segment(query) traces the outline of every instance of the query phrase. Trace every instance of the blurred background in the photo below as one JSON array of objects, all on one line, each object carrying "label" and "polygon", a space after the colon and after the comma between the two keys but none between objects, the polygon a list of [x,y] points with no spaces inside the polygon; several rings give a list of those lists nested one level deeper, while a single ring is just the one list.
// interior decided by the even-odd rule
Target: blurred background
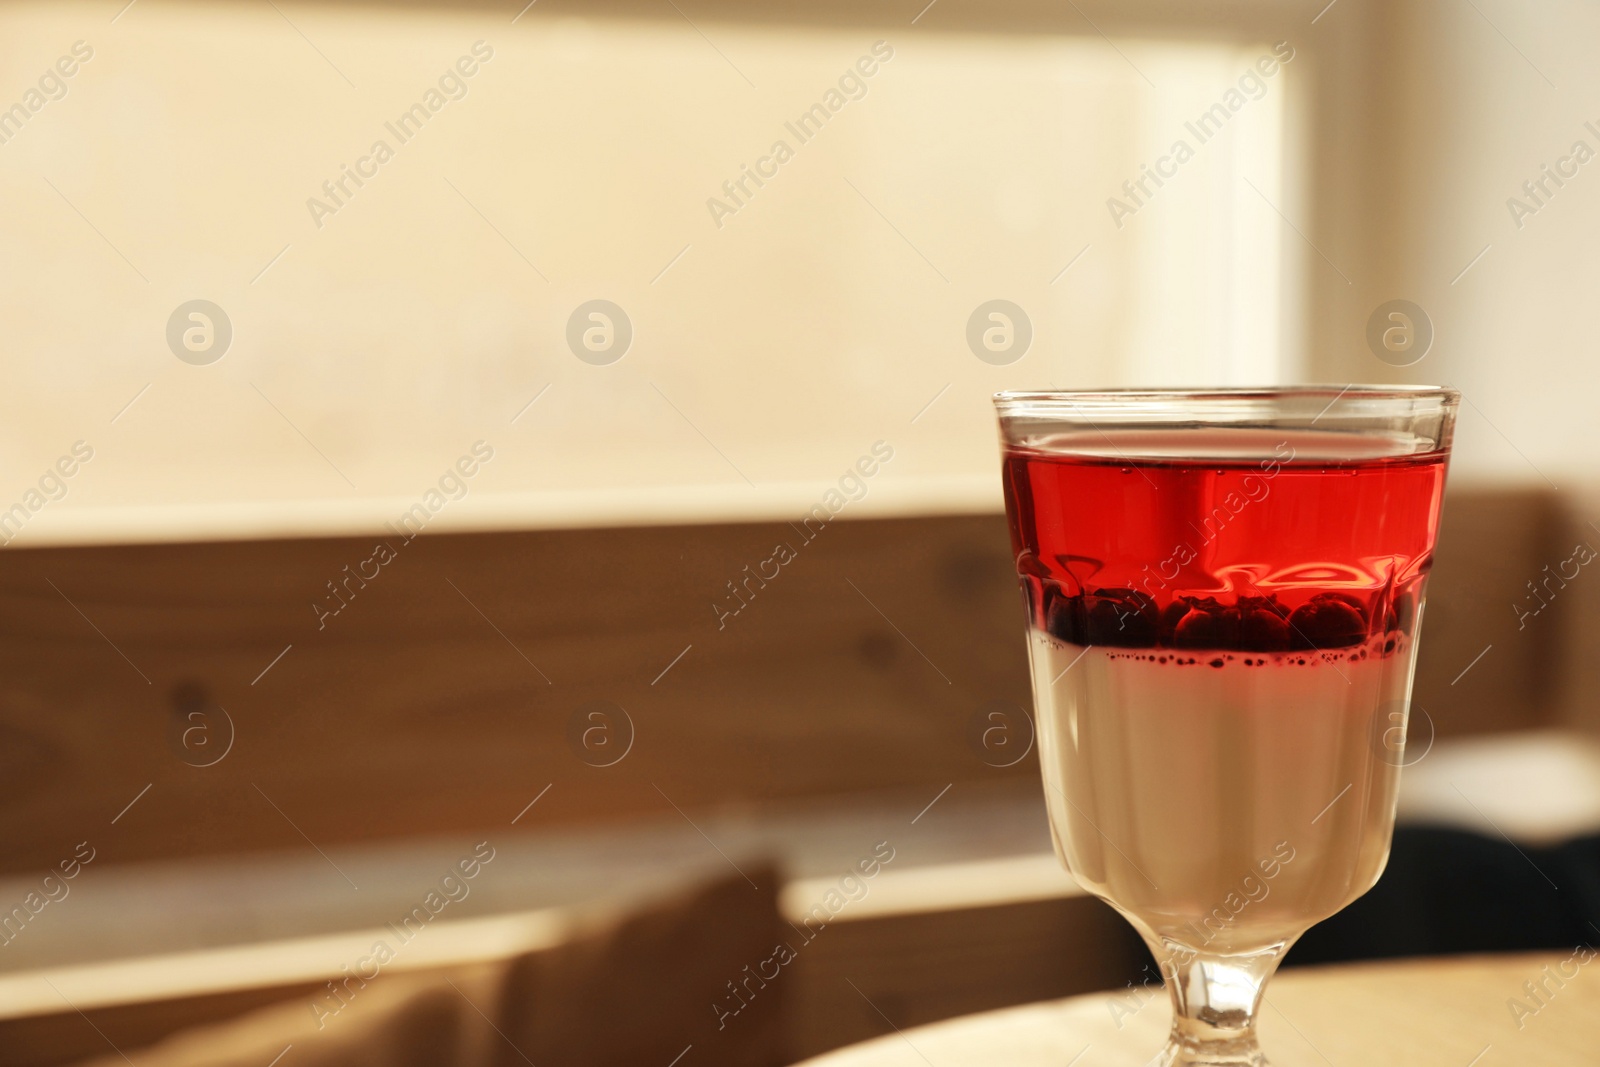
[{"label": "blurred background", "polygon": [[1576,884],[1597,884],[1600,579],[1544,580],[1597,543],[1588,294],[1600,276],[1592,239],[1600,220],[1600,76],[1589,55],[1600,12],[1576,3],[1434,2],[757,2],[10,2],[0,9],[0,320],[6,324],[0,400],[0,870],[0,1062],[264,1063],[288,1044],[307,1062],[779,1063],[953,1014],[1147,980],[1143,950],[1109,909],[1080,893],[1051,856],[1033,753],[1023,635],[1001,503],[991,393],[1003,388],[1438,381],[1465,393],[1417,687],[1396,858],[1378,891],[1291,954],[1290,964],[1373,954],[1567,946],[1590,936]]}]

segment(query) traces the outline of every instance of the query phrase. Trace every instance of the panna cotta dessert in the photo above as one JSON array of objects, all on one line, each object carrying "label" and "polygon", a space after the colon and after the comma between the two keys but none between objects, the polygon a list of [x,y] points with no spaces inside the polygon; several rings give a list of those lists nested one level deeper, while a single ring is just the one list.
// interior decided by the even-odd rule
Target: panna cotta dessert
[{"label": "panna cotta dessert", "polygon": [[1005,489],[1030,626],[1030,653],[1045,794],[1058,853],[1078,881],[1133,921],[1161,959],[1253,953],[1280,947],[1371,888],[1387,860],[1416,647],[1414,639],[1444,485],[1444,454],[1420,452],[1404,437],[1317,431],[1163,429],[1146,437],[1119,431],[1065,435],[1034,448],[1007,447]]},{"label": "panna cotta dessert", "polygon": [[1387,857],[1401,762],[1392,748],[1410,682],[1410,643],[1374,638],[1352,656],[1320,652],[1171,652],[1080,646],[1034,631],[1032,657],[1047,800],[1061,858],[1082,884],[1166,942],[1195,951],[1243,953],[1292,939],[1310,923],[1335,913],[1374,884]]}]

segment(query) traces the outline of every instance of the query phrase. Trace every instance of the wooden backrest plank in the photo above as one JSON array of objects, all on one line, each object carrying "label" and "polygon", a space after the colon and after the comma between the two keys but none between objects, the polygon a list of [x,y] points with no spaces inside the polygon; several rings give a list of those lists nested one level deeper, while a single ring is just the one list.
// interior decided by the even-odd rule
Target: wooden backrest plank
[{"label": "wooden backrest plank", "polygon": [[[506,825],[546,786],[539,817],[548,825],[900,788],[939,790],[950,783],[1032,779],[1034,759],[996,768],[971,741],[972,718],[991,702],[1030,707],[1021,611],[1003,517],[991,515],[830,523],[819,531],[782,523],[386,537],[391,560],[376,563],[378,538],[7,550],[0,559],[0,773],[0,873],[53,868],[86,840],[109,862],[342,843]],[[1520,640],[1493,618],[1545,561],[1557,510],[1542,494],[1453,492],[1431,590],[1416,696],[1442,734],[1540,724],[1548,718],[1549,643]],[[622,719],[579,721],[596,700],[624,709],[634,736],[620,763],[594,766],[629,744]],[[1467,686],[1451,681],[1489,643]]]}]

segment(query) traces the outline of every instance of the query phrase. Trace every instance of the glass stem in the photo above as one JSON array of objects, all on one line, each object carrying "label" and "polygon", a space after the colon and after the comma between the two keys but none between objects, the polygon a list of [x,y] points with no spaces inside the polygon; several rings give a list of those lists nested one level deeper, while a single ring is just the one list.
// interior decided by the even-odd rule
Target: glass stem
[{"label": "glass stem", "polygon": [[1232,955],[1197,955],[1191,950],[1169,943],[1165,975],[1174,1010],[1173,1026],[1167,1048],[1150,1067],[1211,1067],[1265,1067],[1266,1063],[1258,1045],[1254,1027],[1265,984],[1276,969],[1287,944],[1280,944],[1255,953]]}]

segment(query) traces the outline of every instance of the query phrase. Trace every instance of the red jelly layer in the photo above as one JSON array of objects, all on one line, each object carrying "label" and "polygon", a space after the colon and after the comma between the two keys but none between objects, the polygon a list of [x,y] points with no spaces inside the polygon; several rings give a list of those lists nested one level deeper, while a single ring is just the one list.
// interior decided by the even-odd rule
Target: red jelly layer
[{"label": "red jelly layer", "polygon": [[[1075,644],[1119,647],[1257,651],[1347,648],[1386,633],[1409,632],[1435,545],[1446,458],[1440,453],[1332,461],[1338,435],[1304,434],[1282,440],[1264,458],[1152,459],[1011,449],[1006,453],[1004,484],[1017,564],[1034,626]],[[1116,452],[1113,437],[1104,451]]]}]

